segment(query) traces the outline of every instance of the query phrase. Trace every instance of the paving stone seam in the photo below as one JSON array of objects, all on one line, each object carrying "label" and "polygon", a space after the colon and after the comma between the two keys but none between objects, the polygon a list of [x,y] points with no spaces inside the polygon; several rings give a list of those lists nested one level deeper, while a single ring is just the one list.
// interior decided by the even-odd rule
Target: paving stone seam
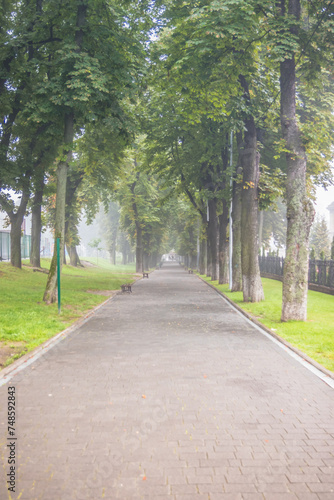
[{"label": "paving stone seam", "polygon": [[46,341],[15,361],[0,372],[0,387],[4,385],[8,382],[19,372],[23,370],[28,366],[35,362],[38,358],[42,356],[60,342],[66,338],[72,333],[87,322],[97,311],[111,301],[118,295],[122,293],[121,291],[117,291],[112,297],[110,297],[98,305],[76,321],[71,325]]},{"label": "paving stone seam", "polygon": [[268,338],[281,348],[319,378],[332,388],[334,388],[334,373],[328,370],[311,358],[306,354],[272,331],[251,315],[245,311],[222,292],[213,285],[202,278],[198,274],[196,277],[213,289],[222,299],[226,301],[235,312],[242,316],[255,328],[262,334]]}]

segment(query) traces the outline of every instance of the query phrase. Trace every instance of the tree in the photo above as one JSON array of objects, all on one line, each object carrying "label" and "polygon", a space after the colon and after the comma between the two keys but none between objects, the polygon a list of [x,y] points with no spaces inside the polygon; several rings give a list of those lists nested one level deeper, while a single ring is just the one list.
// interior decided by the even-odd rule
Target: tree
[{"label": "tree", "polygon": [[287,166],[286,198],[287,206],[287,241],[286,256],[284,268],[283,287],[282,321],[295,320],[306,320],[307,312],[308,266],[308,247],[309,233],[314,215],[314,210],[306,192],[306,156],[296,115],[296,69],[294,41],[299,34],[300,6],[300,0],[289,0],[287,10],[285,1],[281,2],[280,14],[282,21],[289,23],[290,45],[285,52],[284,57],[280,65],[281,105],[281,119],[282,135],[285,142]]},{"label": "tree", "polygon": [[287,223],[286,218],[286,206],[282,199],[278,199],[274,205],[270,206],[265,210],[261,212],[263,220],[262,223],[262,228],[260,242],[260,247],[268,249],[272,239],[277,249],[286,247],[286,227]]},{"label": "tree", "polygon": [[[257,31],[259,12],[254,7],[254,2],[235,2],[201,2],[193,8],[183,5],[182,14],[173,12],[170,23],[173,28],[165,30],[158,42],[160,46],[160,66],[165,69],[165,76],[161,75],[159,85],[163,82],[163,95],[174,95],[171,99],[173,104],[172,122],[179,137],[175,139],[175,149],[183,149],[189,158],[191,152],[187,146],[189,125],[208,124],[207,134],[202,153],[202,167],[203,175],[198,189],[202,190],[202,199],[208,202],[209,219],[207,224],[208,258],[208,272],[214,280],[217,276],[216,269],[218,218],[217,204],[220,200],[227,205],[220,215],[221,243],[226,243],[226,235],[227,207],[230,196],[225,187],[230,184],[224,175],[221,186],[222,170],[214,152],[210,158],[210,141],[214,140],[211,133],[211,129],[220,129],[220,134],[225,137],[230,128],[244,130],[243,145],[239,148],[240,162],[244,178],[242,195],[243,213],[241,220],[244,229],[240,233],[242,240],[244,300],[258,301],[264,299],[258,264],[257,218],[259,167],[259,155],[257,149],[256,109],[253,103],[254,91],[250,84],[254,78],[254,69],[256,58],[256,45],[252,39]],[[220,270],[223,275],[226,258],[226,249],[219,251],[222,265]],[[183,177],[187,179],[185,162],[190,163],[182,153],[182,163]],[[199,135],[193,134],[193,143],[198,144]],[[218,156],[223,154],[222,146]],[[167,116],[161,113],[162,118]]]},{"label": "tree", "polygon": [[106,243],[106,247],[110,255],[110,260],[112,264],[116,265],[116,254],[117,244],[119,229],[119,224],[120,214],[119,212],[120,208],[118,203],[112,202],[109,205],[107,213],[105,213],[100,222],[100,226],[101,232]]},{"label": "tree", "polygon": [[312,226],[310,236],[310,246],[314,249],[315,253],[315,258],[321,258],[319,254],[323,253],[325,259],[330,259],[330,250],[331,246],[330,242],[328,226],[324,217],[317,216]]},{"label": "tree", "polygon": [[[42,2],[28,2],[4,2],[2,6],[2,28],[0,32],[0,39],[3,49],[0,55],[0,62],[3,69],[0,80],[0,103],[1,115],[0,138],[0,207],[7,212],[11,223],[11,262],[13,266],[21,268],[21,251],[20,246],[22,221],[26,211],[33,186],[40,185],[40,172],[50,160],[59,143],[57,134],[51,126],[55,127],[56,117],[53,123],[49,119],[35,121],[33,117],[37,90],[46,77],[46,61],[45,54],[54,37],[45,28],[45,19]],[[19,207],[11,196],[12,192],[20,197]],[[39,197],[33,201],[33,209],[39,204]],[[37,251],[33,247],[33,260]]]},{"label": "tree", "polygon": [[101,239],[99,238],[98,238],[91,240],[91,242],[89,244],[90,247],[94,249],[96,249],[97,257],[97,266],[98,264],[98,254],[102,249],[102,247],[100,247]]},{"label": "tree", "polygon": [[142,159],[143,155],[142,138],[139,137],[134,145],[134,148],[128,150],[127,158],[124,161],[123,170],[116,185],[116,198],[121,207],[120,216],[120,224],[122,229],[128,233],[132,244],[135,248],[136,256],[136,272],[140,273],[157,263],[160,252],[165,230],[166,222],[163,210],[160,204],[158,182],[153,176],[145,173],[142,167]]},{"label": "tree", "polygon": [[[134,78],[139,68],[138,60],[143,60],[142,45],[138,43],[126,21],[128,14],[119,7],[108,1],[97,2],[86,0],[78,3],[74,0],[66,7],[66,20],[59,28],[61,32],[65,29],[64,42],[61,47],[54,55],[54,67],[62,69],[53,74],[48,87],[45,91],[51,94],[50,101],[62,118],[64,125],[63,147],[57,169],[57,193],[55,227],[55,236],[61,239],[61,255],[63,255],[65,226],[65,214],[66,182],[69,165],[72,159],[72,155],[74,134],[82,130],[90,123],[96,124],[109,113],[118,123],[121,129],[124,111],[121,106],[121,101],[125,96],[124,89],[129,96],[135,86]],[[43,300],[49,303],[55,301],[56,281],[56,255],[54,252]],[[109,3],[113,8],[109,9]]]}]

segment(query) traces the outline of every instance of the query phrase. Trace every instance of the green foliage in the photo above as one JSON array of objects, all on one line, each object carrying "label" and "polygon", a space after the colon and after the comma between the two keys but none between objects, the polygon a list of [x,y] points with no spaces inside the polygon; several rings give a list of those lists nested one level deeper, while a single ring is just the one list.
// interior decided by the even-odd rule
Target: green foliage
[{"label": "green foliage", "polygon": [[91,248],[95,248],[98,250],[96,251],[100,251],[103,248],[100,248],[101,239],[99,238],[98,238],[91,240],[88,244]]},{"label": "green foliage", "polygon": [[310,236],[310,246],[314,249],[315,253],[315,258],[319,258],[323,260],[326,258],[327,260],[330,256],[330,244],[329,233],[327,223],[325,217],[317,216],[312,226]]},{"label": "green foliage", "polygon": [[159,254],[164,244],[164,238],[166,219],[166,212],[161,202],[161,198],[159,194],[159,184],[157,180],[154,176],[146,174],[143,170],[143,149],[141,139],[139,138],[133,149],[129,150],[123,164],[123,168],[116,183],[116,192],[115,196],[120,206],[120,226],[128,235],[131,245],[135,246],[137,232],[139,227],[143,235],[144,252],[148,255]]},{"label": "green foliage", "polygon": [[172,217],[169,226],[169,249],[175,249],[176,253],[183,256],[196,256],[197,252],[197,242],[199,235],[200,225],[200,221],[198,213],[185,196],[181,196],[178,198],[173,200],[171,207],[171,213]]},{"label": "green foliage", "polygon": [[[86,0],[82,3],[72,0],[65,4],[54,0],[44,0],[43,2],[3,3],[3,18],[0,40],[4,49],[0,55],[0,62],[3,69],[0,79],[0,104],[2,123],[0,142],[0,189],[12,188],[17,192],[33,188],[36,169],[52,171],[52,165],[55,158],[64,159],[64,117],[71,112],[75,115],[75,132],[82,137],[88,132],[90,137],[85,147],[85,153],[89,152],[90,144],[94,143],[101,153],[99,162],[86,154],[92,172],[97,162],[102,166],[103,174],[98,175],[100,184],[101,179],[126,143],[125,139],[131,129],[127,102],[134,99],[139,89],[138,80],[142,76],[145,63],[145,47],[150,27],[149,5],[143,1],[139,7],[136,2],[128,1],[115,2],[111,0]],[[2,193],[2,206],[9,210],[14,206],[8,195]],[[102,154],[109,140],[109,151],[113,145],[112,161],[106,161],[106,154]],[[104,130],[103,140],[98,132]]]},{"label": "green foliage", "polygon": [[270,170],[268,167],[262,164],[260,168],[260,177],[258,189],[259,195],[259,209],[262,210],[266,209],[269,206],[273,206],[275,209],[275,203],[278,198],[283,196],[283,189],[285,178],[284,173],[278,168]]},{"label": "green foliage", "polygon": [[274,206],[268,209],[263,212],[263,219],[262,242],[259,243],[264,245],[268,248],[272,238],[276,248],[281,248],[286,246],[286,232],[287,228],[286,211],[286,207],[282,199],[277,199]]}]

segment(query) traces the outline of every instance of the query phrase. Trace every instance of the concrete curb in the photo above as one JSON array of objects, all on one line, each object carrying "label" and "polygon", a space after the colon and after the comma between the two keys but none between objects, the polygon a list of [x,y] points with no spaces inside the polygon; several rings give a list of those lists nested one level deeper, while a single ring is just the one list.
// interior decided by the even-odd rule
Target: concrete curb
[{"label": "concrete curb", "polygon": [[27,366],[31,363],[28,362],[33,358],[35,359],[37,355],[45,353],[52,348],[55,344],[64,339],[70,334],[89,320],[102,306],[106,305],[110,301],[116,296],[122,293],[118,290],[117,293],[107,299],[91,310],[85,315],[77,320],[71,325],[67,328],[57,334],[38,346],[34,349],[16,360],[8,366],[0,371],[0,386],[7,382],[7,379],[4,383],[2,379],[5,379],[15,371],[19,371],[19,368],[23,365]]},{"label": "concrete curb", "polygon": [[[3,385],[19,371],[30,365],[33,362],[41,355],[42,355],[52,348],[52,347],[72,333],[78,328],[84,324],[102,307],[119,295],[123,293],[118,289],[115,294],[99,304],[64,330],[60,332],[24,355],[0,371],[0,386]],[[137,277],[131,282],[132,286],[137,281],[143,278]]]},{"label": "concrete curb", "polygon": [[257,327],[265,332],[296,354],[305,361],[321,372],[326,376],[334,380],[334,372],[330,371],[314,360],[302,351],[292,345],[287,341],[275,333],[267,327],[261,323],[253,316],[245,311],[222,292],[213,285],[209,283],[202,278],[197,274],[196,275],[198,278],[209,286],[225,299],[228,303],[232,306],[240,313],[257,326]]}]

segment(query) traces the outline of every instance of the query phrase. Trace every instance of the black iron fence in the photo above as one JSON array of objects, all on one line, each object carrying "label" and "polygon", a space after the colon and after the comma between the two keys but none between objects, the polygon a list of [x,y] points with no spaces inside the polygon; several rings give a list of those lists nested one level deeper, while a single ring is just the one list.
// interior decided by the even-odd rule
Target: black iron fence
[{"label": "black iron fence", "polygon": [[[334,289],[334,260],[318,260],[310,259],[309,262],[309,274],[308,272],[309,283]],[[260,274],[270,274],[279,277],[283,277],[284,257],[259,256]]]}]

